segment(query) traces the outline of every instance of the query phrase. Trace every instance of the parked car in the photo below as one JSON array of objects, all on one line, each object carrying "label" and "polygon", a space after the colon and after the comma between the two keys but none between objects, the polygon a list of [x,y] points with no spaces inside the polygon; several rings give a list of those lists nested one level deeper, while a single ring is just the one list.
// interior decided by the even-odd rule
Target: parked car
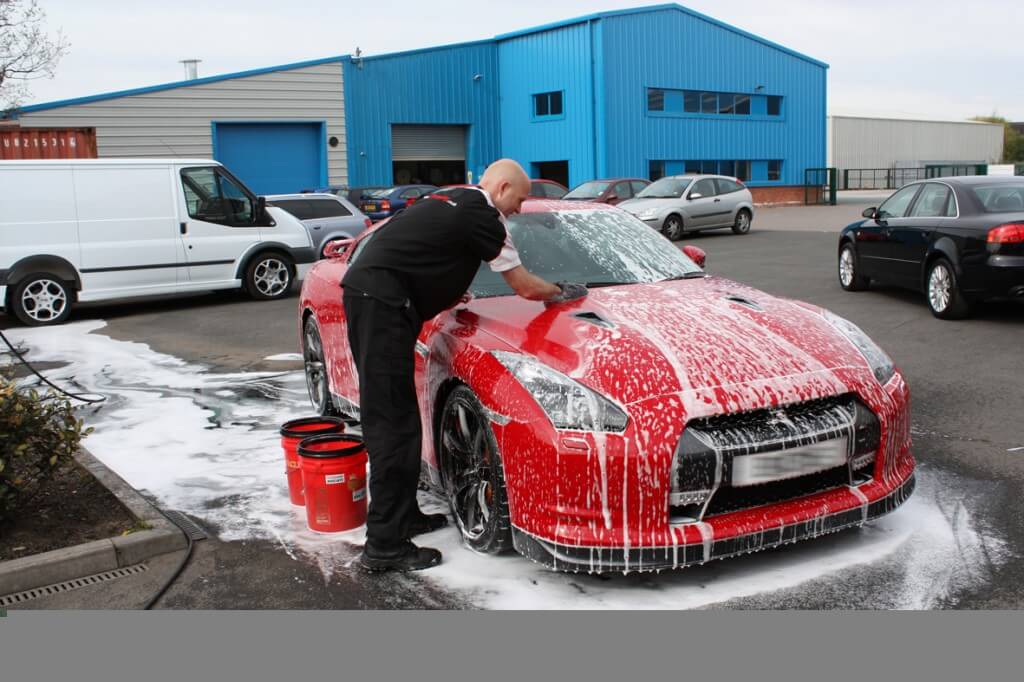
[{"label": "parked car", "polygon": [[333,194],[319,193],[301,193],[299,194],[269,195],[265,198],[269,205],[282,208],[300,220],[309,232],[315,252],[322,256],[324,247],[329,241],[337,239],[350,239],[356,237],[372,224],[371,220],[345,198]]},{"label": "parked car", "polygon": [[746,234],[750,230],[754,213],[752,196],[749,190],[737,178],[715,175],[687,175],[663,177],[636,194],[636,198],[620,203],[619,207],[631,213],[672,240],[678,240],[685,234],[709,229],[730,228],[737,234]]},{"label": "parked car", "polygon": [[560,199],[569,191],[566,187],[559,183],[551,180],[541,179],[531,179],[531,190],[528,198],[533,199]]},{"label": "parked car", "polygon": [[26,325],[44,325],[64,322],[74,303],[242,287],[255,299],[277,299],[287,295],[294,280],[301,277],[316,258],[307,229],[287,211],[266,204],[218,162],[206,159],[91,159],[85,160],[0,161],[0,304]]},{"label": "parked car", "polygon": [[[626,572],[668,569],[768,548],[861,524],[896,509],[913,491],[915,463],[910,451],[909,392],[903,377],[886,355],[855,325],[816,306],[777,297],[702,271],[703,251],[689,244],[682,251],[624,211],[604,204],[525,201],[521,214],[509,217],[509,230],[526,268],[547,279],[586,282],[591,289],[587,299],[558,306],[516,297],[501,276],[482,266],[471,286],[473,300],[444,312],[424,325],[416,347],[416,383],[424,433],[422,457],[426,479],[447,499],[464,542],[477,552],[494,553],[513,548],[531,559],[564,571]],[[317,412],[359,417],[359,392],[348,345],[346,320],[337,283],[376,233],[377,225],[352,244],[315,265],[303,285],[298,314],[308,391]]]},{"label": "parked car", "polygon": [[401,185],[376,189],[369,189],[362,191],[360,203],[361,210],[374,221],[382,220],[413,204],[422,197],[429,194],[438,189],[435,185]]},{"label": "parked car", "polygon": [[612,178],[614,179],[593,180],[583,183],[561,197],[566,200],[605,203],[614,205],[634,197],[638,193],[651,184],[648,180],[633,178]]},{"label": "parked car", "polygon": [[322,193],[333,194],[345,198],[352,204],[356,206],[360,206],[364,195],[370,191],[384,189],[384,186],[360,186],[352,187],[344,185],[331,185],[309,190],[303,190],[302,193]]},{"label": "parked car", "polygon": [[900,189],[877,208],[868,208],[863,212],[864,219],[848,225],[839,237],[838,273],[841,286],[850,292],[866,289],[873,280],[924,292],[932,314],[941,319],[959,319],[969,315],[974,304],[981,300],[1005,298],[1024,300],[1024,177],[963,176],[913,182]]}]

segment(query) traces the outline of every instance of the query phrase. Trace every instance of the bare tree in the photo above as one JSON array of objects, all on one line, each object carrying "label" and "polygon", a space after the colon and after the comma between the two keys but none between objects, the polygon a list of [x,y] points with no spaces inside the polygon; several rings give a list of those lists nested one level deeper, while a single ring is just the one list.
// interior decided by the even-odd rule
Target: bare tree
[{"label": "bare tree", "polygon": [[0,0],[0,111],[16,107],[29,95],[28,82],[40,78],[51,78],[60,59],[67,51],[69,44],[59,30],[53,38],[44,31],[45,12],[38,6],[38,0]]}]

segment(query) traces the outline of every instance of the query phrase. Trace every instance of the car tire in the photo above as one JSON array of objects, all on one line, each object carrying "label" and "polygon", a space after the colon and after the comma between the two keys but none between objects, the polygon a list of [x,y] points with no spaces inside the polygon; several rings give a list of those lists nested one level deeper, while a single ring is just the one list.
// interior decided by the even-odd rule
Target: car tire
[{"label": "car tire", "polygon": [[931,313],[937,318],[946,320],[963,319],[971,313],[971,305],[961,292],[955,271],[949,260],[940,257],[931,263],[928,269],[925,281],[926,296]]},{"label": "car tire", "polygon": [[294,278],[295,268],[290,258],[278,252],[264,252],[254,257],[246,267],[244,283],[245,289],[252,298],[258,300],[274,300],[286,297],[290,292]]},{"label": "car tire", "polygon": [[310,400],[317,413],[322,416],[341,416],[333,402],[322,340],[316,318],[310,314],[303,325],[302,346],[302,352],[307,389]]},{"label": "car tire", "polygon": [[746,209],[740,209],[737,213],[732,229],[733,233],[740,235],[749,233],[752,222],[752,215],[750,211]]},{"label": "car tire", "polygon": [[13,311],[15,317],[26,326],[43,326],[60,324],[68,318],[73,298],[73,291],[69,284],[57,276],[47,273],[33,273],[24,278],[12,287],[7,303],[9,311]]},{"label": "car tire", "polygon": [[446,400],[439,424],[438,451],[441,469],[442,485],[457,525],[465,543],[476,552],[498,554],[512,549],[512,534],[509,508],[502,461],[495,436],[482,405],[473,391],[464,385],[455,388]]},{"label": "car tire", "polygon": [[838,259],[838,277],[841,287],[847,291],[864,291],[870,286],[870,279],[860,274],[858,258],[853,243],[848,242],[841,247]]},{"label": "car tire", "polygon": [[662,234],[671,241],[677,241],[682,238],[684,231],[684,226],[682,218],[676,214],[672,214],[665,218],[662,228]]}]

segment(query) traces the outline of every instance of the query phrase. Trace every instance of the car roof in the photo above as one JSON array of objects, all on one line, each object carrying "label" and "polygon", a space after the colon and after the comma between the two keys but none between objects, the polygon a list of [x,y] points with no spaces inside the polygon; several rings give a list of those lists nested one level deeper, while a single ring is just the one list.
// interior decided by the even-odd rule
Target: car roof
[{"label": "car roof", "polygon": [[305,193],[292,193],[284,194],[266,195],[265,198],[269,200],[294,199],[307,199],[313,197],[319,197],[339,201],[341,198],[334,194],[321,192],[307,192]]},{"label": "car roof", "polygon": [[969,186],[987,184],[1020,184],[1024,183],[1024,177],[1020,176],[978,175],[973,175],[969,176],[953,176],[930,178],[916,181],[907,184],[920,184],[928,182],[942,182],[965,186]]},{"label": "car roof", "polygon": [[540,213],[574,212],[587,211],[616,211],[621,209],[605,204],[539,198],[524,202],[519,213],[525,214]]}]

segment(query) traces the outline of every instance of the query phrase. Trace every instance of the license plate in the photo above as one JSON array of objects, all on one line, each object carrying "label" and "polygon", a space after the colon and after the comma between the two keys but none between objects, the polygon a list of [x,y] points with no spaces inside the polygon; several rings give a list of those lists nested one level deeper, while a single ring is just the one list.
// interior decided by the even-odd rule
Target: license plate
[{"label": "license plate", "polygon": [[739,487],[787,479],[823,471],[846,464],[848,448],[846,436],[818,443],[774,452],[734,457],[732,464],[732,486]]},{"label": "license plate", "polygon": [[364,207],[364,212],[375,212],[377,209],[377,205],[375,204],[365,204]]}]

